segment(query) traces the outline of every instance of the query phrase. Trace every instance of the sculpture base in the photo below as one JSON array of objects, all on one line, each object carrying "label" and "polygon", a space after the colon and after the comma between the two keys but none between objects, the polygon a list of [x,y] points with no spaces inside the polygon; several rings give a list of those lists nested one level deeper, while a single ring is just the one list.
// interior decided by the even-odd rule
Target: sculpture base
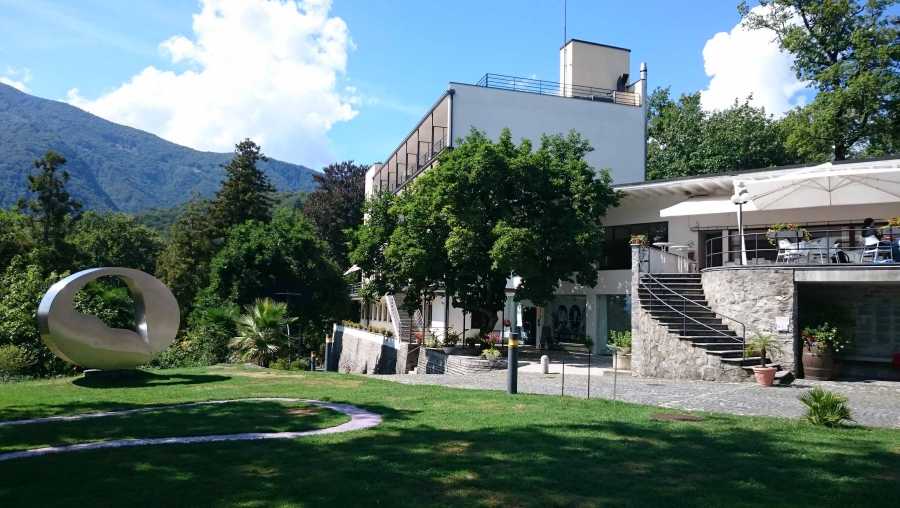
[{"label": "sculpture base", "polygon": [[84,379],[94,381],[135,379],[141,375],[141,371],[134,369],[120,369],[112,370],[88,369],[83,372]]}]

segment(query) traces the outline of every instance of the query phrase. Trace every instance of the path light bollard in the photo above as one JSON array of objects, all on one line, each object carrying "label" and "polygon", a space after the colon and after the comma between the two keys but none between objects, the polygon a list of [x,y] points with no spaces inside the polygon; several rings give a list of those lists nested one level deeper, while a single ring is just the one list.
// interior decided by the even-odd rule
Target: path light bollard
[{"label": "path light bollard", "polygon": [[542,355],[540,359],[541,367],[543,375],[544,374],[549,374],[549,370],[550,360],[548,355]]},{"label": "path light bollard", "polygon": [[508,340],[508,377],[507,390],[509,394],[517,394],[517,373],[519,332],[512,332]]},{"label": "path light bollard", "polygon": [[333,371],[332,366],[333,362],[332,358],[333,354],[333,344],[334,340],[332,336],[326,336],[325,341],[325,350],[324,371]]}]

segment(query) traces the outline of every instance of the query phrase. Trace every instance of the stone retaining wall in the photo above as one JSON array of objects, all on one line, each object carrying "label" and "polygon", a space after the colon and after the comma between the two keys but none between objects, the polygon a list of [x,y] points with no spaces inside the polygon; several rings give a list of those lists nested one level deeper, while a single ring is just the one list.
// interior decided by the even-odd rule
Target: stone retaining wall
[{"label": "stone retaining wall", "polygon": [[333,328],[334,345],[332,354],[336,360],[338,372],[370,374],[391,374],[406,373],[406,361],[408,344],[400,341],[377,334],[336,324]]},{"label": "stone retaining wall", "polygon": [[[746,327],[747,339],[758,333],[775,335],[782,344],[781,351],[768,355],[784,369],[797,371],[795,359],[800,359],[794,341],[796,321],[796,295],[794,270],[789,268],[759,267],[738,267],[705,269],[702,273],[702,285],[711,309],[744,323]],[[724,323],[739,334],[742,332],[741,327],[729,319],[723,319]],[[784,326],[779,331],[778,320]]]},{"label": "stone retaining wall", "polygon": [[449,355],[438,349],[430,349],[422,347],[419,351],[417,374],[438,374],[467,375],[507,368],[506,360],[501,359],[494,362],[490,362],[480,357],[460,355]]},{"label": "stone retaining wall", "polygon": [[[670,333],[666,327],[656,322],[649,313],[639,308],[636,313],[637,320],[633,323],[634,333],[632,359],[632,373],[637,376],[673,379],[700,379],[710,381],[743,381],[748,379],[750,374],[739,366],[721,362],[719,357],[707,354],[703,349],[693,347],[690,341],[680,339],[677,335]],[[634,340],[639,333],[641,340]]]}]

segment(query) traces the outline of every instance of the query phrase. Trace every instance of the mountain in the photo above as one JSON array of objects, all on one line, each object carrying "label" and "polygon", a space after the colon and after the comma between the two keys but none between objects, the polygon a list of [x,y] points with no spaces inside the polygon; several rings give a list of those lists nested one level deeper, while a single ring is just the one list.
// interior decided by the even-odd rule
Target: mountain
[{"label": "mountain", "polygon": [[[223,164],[230,160],[233,154],[197,151],[162,139],[152,134],[108,121],[65,103],[34,97],[0,83],[0,207],[8,207],[26,193],[26,176],[31,172],[34,160],[43,156],[49,148],[60,153],[69,161],[64,167],[71,175],[68,190],[89,209],[135,212],[152,208],[168,208],[188,201],[193,195],[210,196],[217,190],[224,175]],[[315,188],[314,171],[306,167],[274,160],[261,165],[278,191],[310,191]]]}]

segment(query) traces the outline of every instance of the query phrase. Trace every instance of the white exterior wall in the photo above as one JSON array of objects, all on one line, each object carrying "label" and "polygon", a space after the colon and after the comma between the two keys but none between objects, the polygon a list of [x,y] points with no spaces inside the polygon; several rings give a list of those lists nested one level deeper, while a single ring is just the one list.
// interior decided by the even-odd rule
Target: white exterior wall
[{"label": "white exterior wall", "polygon": [[482,87],[457,83],[451,83],[454,90],[452,118],[452,135],[454,140],[465,137],[473,127],[483,131],[492,139],[497,139],[504,128],[509,128],[515,142],[527,137],[537,147],[543,134],[567,134],[573,129],[589,140],[594,149],[585,159],[596,169],[609,168],[615,184],[644,181],[644,108],[638,107]]}]

